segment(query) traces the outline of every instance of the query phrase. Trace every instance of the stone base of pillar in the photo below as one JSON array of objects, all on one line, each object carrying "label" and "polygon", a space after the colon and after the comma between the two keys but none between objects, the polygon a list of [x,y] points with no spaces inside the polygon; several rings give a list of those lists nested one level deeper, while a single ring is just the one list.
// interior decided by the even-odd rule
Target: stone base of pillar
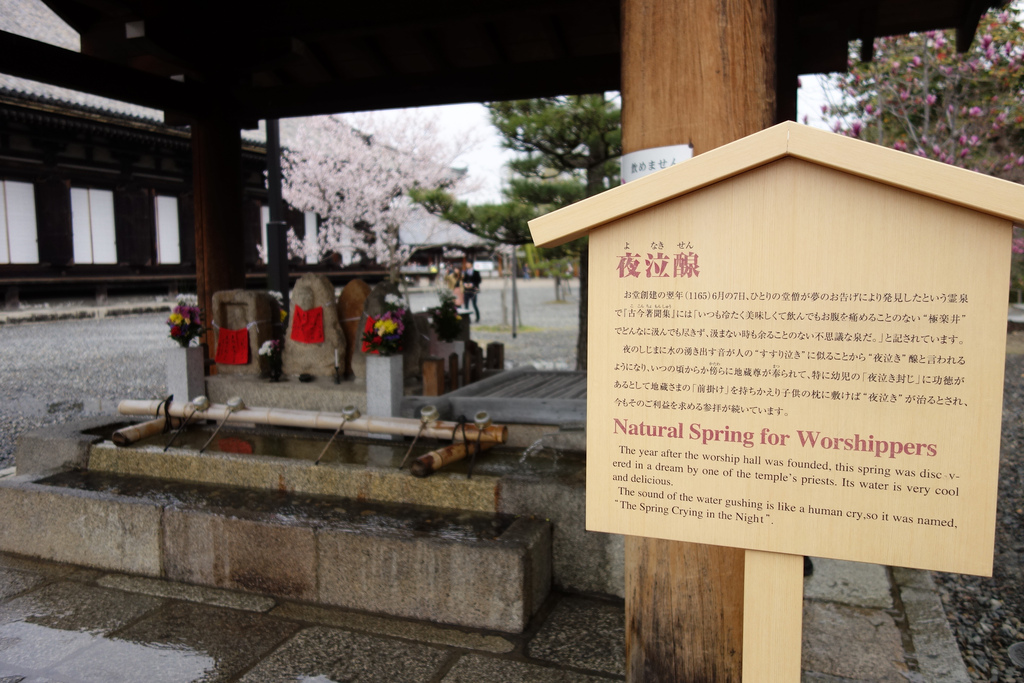
[{"label": "stone base of pillar", "polygon": [[[390,417],[399,415],[404,389],[403,366],[403,355],[386,356],[366,354],[366,389],[367,415],[371,417]],[[381,434],[371,437],[387,439],[392,438],[397,440],[402,438]]]},{"label": "stone base of pillar", "polygon": [[166,355],[167,393],[173,394],[175,403],[185,403],[198,396],[205,395],[204,348],[198,347],[180,347],[168,349]]}]

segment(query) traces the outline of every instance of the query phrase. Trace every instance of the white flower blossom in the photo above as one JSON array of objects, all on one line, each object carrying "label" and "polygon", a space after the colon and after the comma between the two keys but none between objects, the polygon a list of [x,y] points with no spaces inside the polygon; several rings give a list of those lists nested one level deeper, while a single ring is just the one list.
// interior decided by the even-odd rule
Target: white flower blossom
[{"label": "white flower blossom", "polygon": [[371,259],[388,268],[396,280],[401,267],[413,253],[413,247],[400,241],[399,228],[424,210],[409,200],[408,193],[413,188],[444,188],[456,193],[467,184],[465,176],[453,170],[456,158],[465,150],[465,143],[446,144],[436,121],[421,116],[407,121],[390,123],[366,118],[360,120],[335,115],[308,118],[301,122],[294,141],[284,153],[282,163],[284,199],[296,209],[316,212],[322,221],[315,242],[316,254],[306,254],[306,244],[290,230],[288,234],[289,254],[322,257],[332,252],[343,254],[346,263],[351,257]]}]

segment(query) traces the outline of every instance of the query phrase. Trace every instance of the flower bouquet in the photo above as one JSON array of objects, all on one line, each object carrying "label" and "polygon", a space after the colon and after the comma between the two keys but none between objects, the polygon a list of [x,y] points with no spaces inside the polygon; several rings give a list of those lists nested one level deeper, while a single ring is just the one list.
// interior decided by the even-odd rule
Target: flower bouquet
[{"label": "flower bouquet", "polygon": [[269,376],[271,381],[275,382],[280,380],[282,374],[283,362],[282,351],[283,353],[283,342],[278,339],[272,339],[264,342],[257,353],[267,359]]},{"label": "flower bouquet", "polygon": [[277,305],[279,320],[274,323],[283,326],[286,321],[288,316],[288,312],[284,304],[283,294],[281,292],[273,290],[268,290],[268,294],[276,301]]},{"label": "flower bouquet", "polygon": [[194,296],[180,295],[176,298],[177,303],[167,321],[169,328],[169,337],[175,341],[183,348],[189,347],[204,331],[201,324],[200,311],[197,300]]},{"label": "flower bouquet", "polygon": [[380,355],[392,355],[400,352],[404,349],[401,342],[405,329],[403,319],[406,314],[402,299],[393,293],[385,296],[384,306],[385,310],[379,317],[368,316],[362,339],[362,351],[367,354]]},{"label": "flower bouquet", "polygon": [[439,341],[447,343],[455,341],[460,335],[462,328],[462,319],[457,310],[454,293],[446,287],[438,290],[440,305],[429,310],[432,326]]}]

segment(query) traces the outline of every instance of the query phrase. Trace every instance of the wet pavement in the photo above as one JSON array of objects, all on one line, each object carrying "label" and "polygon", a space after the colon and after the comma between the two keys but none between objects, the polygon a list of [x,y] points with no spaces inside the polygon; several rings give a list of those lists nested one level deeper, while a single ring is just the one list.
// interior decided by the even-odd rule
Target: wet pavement
[{"label": "wet pavement", "polygon": [[[553,593],[522,635],[476,630],[395,618],[45,562],[0,553],[0,683],[64,683],[307,682],[411,683],[530,682],[592,683],[625,679],[624,608],[621,600]],[[817,559],[815,573],[805,584],[803,664],[805,683],[967,681],[928,573]]]}]

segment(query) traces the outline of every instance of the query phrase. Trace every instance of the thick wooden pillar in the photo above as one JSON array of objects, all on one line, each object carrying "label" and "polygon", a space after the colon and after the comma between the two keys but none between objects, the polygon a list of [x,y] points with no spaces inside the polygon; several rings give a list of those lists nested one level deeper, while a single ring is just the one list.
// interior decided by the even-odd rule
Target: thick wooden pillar
[{"label": "thick wooden pillar", "polygon": [[[625,153],[674,144],[691,144],[696,155],[773,125],[776,115],[776,21],[774,0],[623,0],[622,75],[623,147]],[[740,683],[743,630],[744,550],[631,537],[626,541],[626,633],[627,679],[634,683]]]},{"label": "thick wooden pillar", "polygon": [[[230,116],[212,114],[193,121],[191,125],[193,161],[195,248],[197,275],[197,292],[205,326],[209,331],[212,321],[212,296],[215,291],[244,287],[244,266],[240,127]],[[206,338],[212,356],[214,352],[215,335],[208,334]]]}]

